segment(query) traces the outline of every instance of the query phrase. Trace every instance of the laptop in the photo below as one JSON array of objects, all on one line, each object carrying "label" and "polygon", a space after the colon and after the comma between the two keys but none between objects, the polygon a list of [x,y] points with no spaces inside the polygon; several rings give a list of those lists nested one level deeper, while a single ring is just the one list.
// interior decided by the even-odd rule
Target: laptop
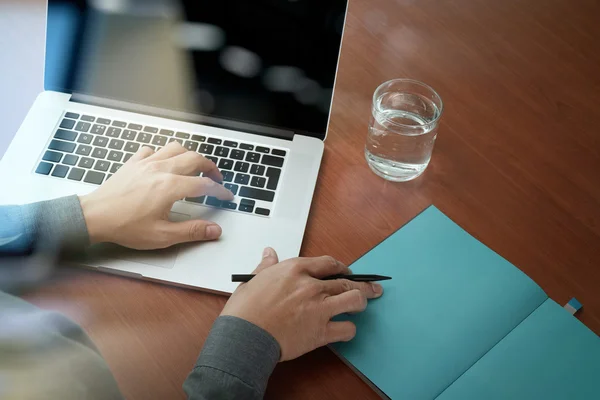
[{"label": "laptop", "polygon": [[234,0],[222,1],[128,0],[48,0],[44,91],[38,96],[0,163],[0,204],[22,204],[93,191],[119,169],[143,145],[157,150],[174,140],[214,161],[222,170],[225,185],[236,194],[235,201],[222,203],[211,197],[184,199],[173,206],[170,217],[175,221],[197,218],[218,222],[224,230],[219,241],[176,246],[162,251],[139,252],[108,244],[93,246],[80,264],[102,271],[223,293],[231,293],[237,285],[231,282],[231,273],[249,273],[258,265],[264,247],[272,246],[282,259],[298,257],[324,148],[347,7],[347,0]]}]

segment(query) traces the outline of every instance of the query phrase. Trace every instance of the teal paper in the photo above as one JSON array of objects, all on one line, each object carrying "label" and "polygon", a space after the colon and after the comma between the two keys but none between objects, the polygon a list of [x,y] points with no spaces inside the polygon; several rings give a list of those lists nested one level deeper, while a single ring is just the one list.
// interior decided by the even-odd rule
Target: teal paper
[{"label": "teal paper", "polygon": [[393,399],[432,399],[440,394],[497,343],[547,299],[546,294],[526,275],[467,233],[437,209],[432,206],[357,261],[351,267],[354,273],[369,273],[393,276],[393,280],[382,282],[386,293],[381,299],[371,301],[365,313],[344,317],[355,322],[357,326],[357,336],[351,342],[334,344],[333,348],[382,391]]},{"label": "teal paper", "polygon": [[579,321],[552,300],[548,299],[537,310],[491,350],[443,393],[438,399],[447,400],[483,399],[489,400],[512,399],[577,400],[600,398],[600,338]]}]

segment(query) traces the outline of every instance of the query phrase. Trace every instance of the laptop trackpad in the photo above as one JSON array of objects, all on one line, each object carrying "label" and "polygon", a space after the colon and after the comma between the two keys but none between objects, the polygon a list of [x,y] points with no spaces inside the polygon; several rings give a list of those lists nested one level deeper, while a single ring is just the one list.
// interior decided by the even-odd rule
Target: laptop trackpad
[{"label": "laptop trackpad", "polygon": [[[87,253],[91,260],[112,259],[121,260],[171,269],[175,264],[179,250],[179,245],[165,249],[155,250],[146,250],[144,251],[134,250],[110,243],[102,243],[90,247]],[[192,218],[188,215],[174,212],[170,212],[169,219],[174,222],[181,222]]]}]

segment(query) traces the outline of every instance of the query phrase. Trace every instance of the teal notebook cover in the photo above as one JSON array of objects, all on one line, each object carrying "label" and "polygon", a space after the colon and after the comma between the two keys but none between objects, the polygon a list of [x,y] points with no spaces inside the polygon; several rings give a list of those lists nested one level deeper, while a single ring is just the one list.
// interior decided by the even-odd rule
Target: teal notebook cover
[{"label": "teal notebook cover", "polygon": [[[494,367],[498,364],[498,374],[512,359],[485,361],[492,354],[490,350],[524,329],[523,322],[539,314],[539,310],[545,309],[548,297],[532,280],[507,261],[471,236],[437,209],[433,205],[358,260],[351,267],[354,273],[374,273],[393,276],[393,280],[382,282],[385,292],[382,298],[371,301],[365,312],[343,317],[357,324],[357,336],[350,342],[333,344],[332,349],[384,394],[393,399],[476,398],[489,398],[484,390],[494,390],[491,382],[496,383]],[[588,331],[583,347],[592,347],[599,351],[598,337],[558,306],[559,317],[545,316],[550,320],[566,320],[572,331]],[[477,378],[472,371],[481,365],[486,366],[487,382]],[[467,392],[472,385],[459,383],[468,378],[479,383],[480,392]],[[595,366],[600,372],[600,357],[596,357],[586,368]],[[524,342],[531,340],[526,332],[519,336]],[[563,359],[560,353],[556,353],[556,363]],[[541,381],[545,375],[541,372],[537,375]],[[512,395],[503,398],[519,398]],[[505,371],[506,380],[510,372]]]}]

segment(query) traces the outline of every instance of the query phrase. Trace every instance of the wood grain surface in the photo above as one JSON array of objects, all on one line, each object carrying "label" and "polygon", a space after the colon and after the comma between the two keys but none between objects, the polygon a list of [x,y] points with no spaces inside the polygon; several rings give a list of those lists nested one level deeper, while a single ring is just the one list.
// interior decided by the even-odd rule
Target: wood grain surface
[{"label": "wood grain surface", "polygon": [[[600,2],[593,0],[351,0],[326,150],[302,250],[304,256],[330,254],[349,264],[432,203],[465,229],[527,273],[555,300],[562,304],[575,295],[585,306],[579,318],[596,333],[600,333],[600,46]],[[182,384],[226,298],[198,292],[80,270],[64,269],[50,284],[25,296],[39,306],[61,310],[83,325],[103,353],[127,399],[183,399]],[[406,183],[388,183],[373,174],[365,164],[363,152],[373,90],[383,81],[404,76],[426,82],[438,91],[446,104],[430,168],[419,179]],[[267,399],[374,399],[377,395],[327,349],[320,349],[299,359],[279,365],[269,383]]]}]

